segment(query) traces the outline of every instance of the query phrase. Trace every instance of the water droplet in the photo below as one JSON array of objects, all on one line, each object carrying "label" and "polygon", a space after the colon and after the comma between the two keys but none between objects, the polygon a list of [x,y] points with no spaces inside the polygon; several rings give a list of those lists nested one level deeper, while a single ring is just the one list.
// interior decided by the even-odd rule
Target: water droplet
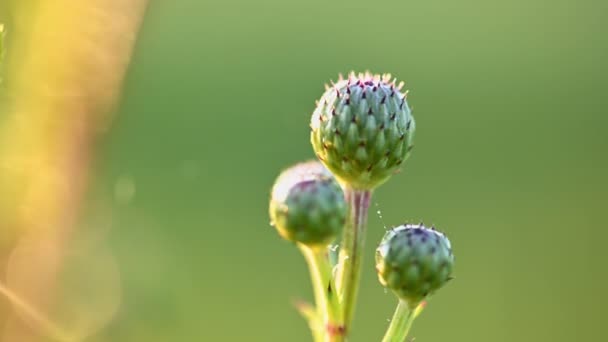
[{"label": "water droplet", "polygon": [[387,228],[388,229],[383,217],[381,210],[379,208],[379,203],[377,202],[375,202],[375,207],[376,205],[377,210],[376,212],[386,232]]}]

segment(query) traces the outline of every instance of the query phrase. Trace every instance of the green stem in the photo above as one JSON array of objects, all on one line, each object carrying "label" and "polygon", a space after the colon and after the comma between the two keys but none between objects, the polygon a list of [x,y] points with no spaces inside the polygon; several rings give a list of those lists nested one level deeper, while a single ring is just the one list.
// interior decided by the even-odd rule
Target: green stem
[{"label": "green stem", "polygon": [[388,329],[382,341],[383,342],[403,342],[407,336],[413,322],[419,311],[418,309],[410,310],[408,303],[402,300],[400,300],[392,319]]},{"label": "green stem", "polygon": [[350,207],[349,219],[344,230],[340,253],[340,266],[338,270],[337,279],[338,293],[340,294],[343,317],[343,334],[348,333],[353,317],[358,292],[362,257],[365,240],[365,234],[369,204],[371,195],[371,191],[367,190],[357,190],[346,187],[345,195]]},{"label": "green stem", "polygon": [[321,341],[334,342],[340,342],[343,340],[335,334],[336,327],[342,327],[342,319],[340,309],[340,305],[333,280],[331,266],[324,250],[316,250],[300,245],[300,248],[306,260],[309,267],[318,316],[324,326],[319,329],[323,332],[322,336],[317,336],[316,340],[321,337]]}]

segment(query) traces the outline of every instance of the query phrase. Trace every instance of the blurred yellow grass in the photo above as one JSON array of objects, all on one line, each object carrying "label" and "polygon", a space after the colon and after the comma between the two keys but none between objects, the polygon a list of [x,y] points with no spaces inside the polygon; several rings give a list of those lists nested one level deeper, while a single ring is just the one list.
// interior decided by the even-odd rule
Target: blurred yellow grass
[{"label": "blurred yellow grass", "polygon": [[70,339],[63,330],[55,325],[50,319],[42,314],[35,308],[15,293],[9,288],[0,282],[0,293],[10,301],[15,307],[17,309],[21,311],[31,319],[35,321],[49,336],[61,341],[67,341]]},{"label": "blurred yellow grass", "polygon": [[[7,99],[0,117],[0,243],[14,245],[19,237],[37,238],[54,245],[58,251],[67,243],[78,215],[78,210],[86,187],[95,139],[109,125],[112,106],[116,102],[146,5],[146,0],[123,1],[118,0],[78,1],[68,0],[15,2],[13,10],[14,26],[9,28],[12,44],[8,56],[9,63],[5,78]],[[41,291],[29,291],[39,298],[21,298],[22,302],[37,303],[43,312],[52,300],[51,289],[61,263],[59,255],[47,255],[51,259],[59,259],[53,264],[57,268],[38,273],[40,278],[35,281]],[[28,339],[21,326],[10,323],[3,337],[8,340],[17,336],[21,340]],[[11,295],[15,304],[21,302]],[[25,265],[35,268],[37,264]]]},{"label": "blurred yellow grass", "polygon": [[8,113],[3,115],[0,124],[1,176],[2,189],[10,189],[11,203],[2,203],[17,214],[18,227],[45,229],[49,226],[40,222],[56,222],[66,202],[78,192],[84,181],[85,174],[81,168],[87,163],[91,144],[96,134],[107,125],[109,110],[116,99],[146,1],[125,2],[114,0],[87,2],[62,0],[53,2],[43,1],[18,5],[15,10],[14,43],[8,75],[10,79]]}]

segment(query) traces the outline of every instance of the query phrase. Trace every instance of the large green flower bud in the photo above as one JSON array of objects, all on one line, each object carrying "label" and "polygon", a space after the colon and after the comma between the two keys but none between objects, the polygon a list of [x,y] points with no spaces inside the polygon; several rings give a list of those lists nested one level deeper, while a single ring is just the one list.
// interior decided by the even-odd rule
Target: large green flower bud
[{"label": "large green flower bud", "polygon": [[392,174],[396,172],[408,156],[413,144],[414,120],[406,100],[406,94],[401,92],[402,83],[397,87],[389,75],[380,76],[367,73],[356,76],[352,73],[347,80],[341,80],[332,87],[328,88],[319,101],[311,119],[311,140],[315,153],[328,169],[342,182],[356,189],[373,189],[387,180]]},{"label": "large green flower bud", "polygon": [[445,235],[433,229],[428,229],[421,225],[411,225],[407,224],[394,228],[387,232],[376,251],[376,268],[380,282],[386,287],[394,291],[399,298],[408,302],[410,307],[414,308],[426,297],[432,294],[450,280],[454,259],[450,242]]},{"label": "large green flower bud", "polygon": [[288,240],[301,243],[310,247],[324,247],[331,243],[341,231],[346,219],[347,207],[342,189],[333,176],[318,160],[304,163],[298,164],[282,172],[276,181],[272,191],[270,203],[270,215],[272,222],[282,237]]}]

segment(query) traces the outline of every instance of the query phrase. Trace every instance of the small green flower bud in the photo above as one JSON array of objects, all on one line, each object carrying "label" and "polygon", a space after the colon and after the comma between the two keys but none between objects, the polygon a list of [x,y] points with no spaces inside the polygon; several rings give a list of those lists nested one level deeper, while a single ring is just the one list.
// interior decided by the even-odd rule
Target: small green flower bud
[{"label": "small green flower bud", "polygon": [[340,181],[356,189],[370,190],[385,182],[392,174],[396,172],[409,155],[413,146],[414,120],[406,100],[406,94],[401,92],[402,84],[396,86],[390,75],[374,75],[367,73],[356,76],[352,73],[347,80],[340,80],[326,91],[319,101],[311,119],[311,141],[316,155],[323,163]]},{"label": "small green flower bud", "polygon": [[422,225],[414,225],[408,224],[391,229],[385,235],[376,251],[376,268],[380,282],[386,287],[394,291],[397,296],[408,303],[411,308],[415,308],[420,302],[447,283],[451,278],[454,259],[450,242],[446,236],[433,228],[429,230]]},{"label": "small green flower bud", "polygon": [[345,223],[347,212],[347,205],[341,188],[331,173],[318,161],[312,161],[298,164],[282,172],[276,181],[272,191],[270,203],[270,215],[272,223],[276,228],[281,236],[287,240],[301,243],[310,247],[325,247],[333,241],[341,231]]}]

